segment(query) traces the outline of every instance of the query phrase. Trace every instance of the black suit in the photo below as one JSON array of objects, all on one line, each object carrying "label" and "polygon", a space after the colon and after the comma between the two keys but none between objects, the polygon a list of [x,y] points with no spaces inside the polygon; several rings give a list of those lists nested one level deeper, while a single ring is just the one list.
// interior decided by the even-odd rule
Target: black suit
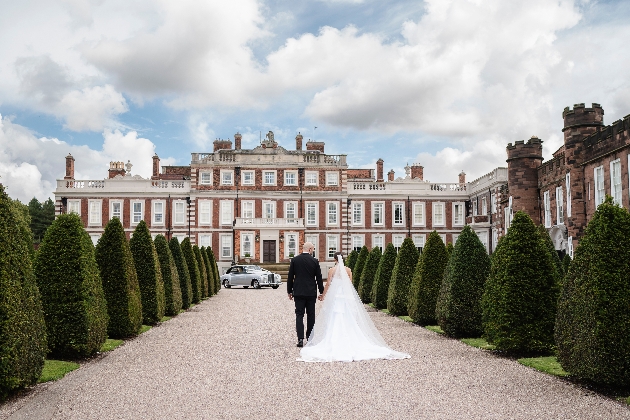
[{"label": "black suit", "polygon": [[307,325],[306,338],[309,337],[315,322],[315,305],[317,297],[317,290],[321,295],[324,290],[321,269],[318,260],[313,257],[308,253],[302,253],[292,259],[290,264],[287,282],[287,290],[288,294],[292,294],[295,303],[296,325],[296,330],[298,339],[304,339],[304,328],[303,321],[305,310],[307,315]]}]

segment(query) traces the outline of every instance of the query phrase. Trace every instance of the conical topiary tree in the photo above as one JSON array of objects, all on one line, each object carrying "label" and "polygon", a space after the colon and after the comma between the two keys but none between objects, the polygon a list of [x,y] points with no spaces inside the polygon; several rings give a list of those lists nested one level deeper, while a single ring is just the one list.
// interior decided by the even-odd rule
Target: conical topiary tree
[{"label": "conical topiary tree", "polygon": [[353,274],[353,284],[356,290],[358,290],[359,283],[360,281],[363,268],[367,260],[369,253],[368,248],[364,245],[358,255],[357,260],[352,270]]},{"label": "conical topiary tree", "polygon": [[211,248],[209,246],[206,250],[208,254],[208,256],[213,273],[215,283],[214,286],[215,286],[214,293],[216,294],[221,289],[220,276],[219,270],[216,262],[214,254]]},{"label": "conical topiary tree", "polygon": [[558,294],[556,271],[547,248],[542,241],[534,223],[526,213],[518,211],[515,215],[507,234],[501,239],[491,259],[491,271],[487,280],[482,301],[482,321],[486,338],[500,350],[512,352],[547,352],[553,348],[553,332]]},{"label": "conical topiary tree", "polygon": [[349,254],[345,265],[352,271],[353,270],[357,260],[359,254],[356,250],[352,250]]},{"label": "conical topiary tree", "polygon": [[99,351],[107,336],[107,327],[108,321],[107,308],[98,268],[94,255],[94,249],[91,239],[83,227],[79,216],[75,214],[64,214],[59,216],[48,229],[40,246],[35,263],[35,272],[42,299],[50,353],[56,356],[73,358],[90,356]]},{"label": "conical topiary tree", "polygon": [[358,291],[360,297],[363,303],[371,303],[371,297],[374,280],[380,261],[382,254],[380,247],[375,246],[369,254],[365,264],[362,270],[361,277],[359,284]]},{"label": "conical topiary tree", "polygon": [[571,256],[570,258],[569,254],[566,254],[562,260],[563,269],[563,273],[565,277],[566,276],[569,270],[569,268],[571,264]]},{"label": "conical topiary tree", "polygon": [[177,269],[180,282],[182,301],[182,309],[188,309],[192,302],[192,287],[187,264],[182,252],[180,244],[177,237],[173,237],[169,242],[169,246]]},{"label": "conical topiary tree", "polygon": [[149,230],[143,219],[137,225],[130,240],[130,248],[132,253],[140,287],[142,304],[143,323],[147,325],[154,325],[160,321],[164,315],[165,309],[165,294],[159,261]]},{"label": "conical topiary tree", "polygon": [[36,284],[32,263],[33,241],[29,226],[30,222],[28,211],[21,203],[13,202],[4,191],[4,187],[0,183],[0,393],[0,401],[3,401],[10,392],[36,383],[42,371],[47,350],[46,329],[40,294]]},{"label": "conical topiary tree", "polygon": [[109,317],[108,334],[110,338],[125,338],[136,336],[142,324],[142,307],[140,289],[131,251],[122,224],[118,218],[112,218],[106,226],[103,235],[99,239],[95,252],[95,257],[99,268],[103,289],[107,303],[107,309]]},{"label": "conical topiary tree", "polygon": [[163,235],[157,235],[154,241],[155,248],[159,259],[162,277],[165,293],[165,315],[174,316],[178,314],[182,307],[182,302],[181,289],[178,272],[167,241]]},{"label": "conical topiary tree", "polygon": [[185,260],[188,267],[192,289],[191,302],[195,304],[199,303],[201,300],[201,280],[199,268],[197,263],[191,243],[189,238],[185,238],[182,242],[181,247],[183,256]]},{"label": "conical topiary tree", "polygon": [[390,313],[397,316],[406,315],[409,298],[409,291],[413,276],[415,267],[417,263],[419,255],[418,251],[411,238],[407,237],[403,242],[397,256],[389,286],[387,304],[387,308]]},{"label": "conical topiary tree", "polygon": [[469,226],[465,226],[458,238],[448,264],[441,287],[436,308],[436,317],[439,325],[446,334],[452,337],[480,337],[483,333],[481,303],[485,283],[490,271],[490,259],[484,245],[479,239],[477,235]]},{"label": "conical topiary tree", "polygon": [[559,300],[555,334],[559,360],[563,368],[573,375],[601,384],[620,386],[630,385],[630,292],[630,215],[626,209],[613,204],[611,198],[607,197],[604,203],[598,206],[576,250],[568,272],[564,279],[561,296]]},{"label": "conical topiary tree", "polygon": [[561,281],[564,276],[564,267],[562,263],[556,250],[552,240],[544,225],[539,225],[538,230],[542,240],[546,247],[552,259],[552,261],[557,271],[559,277],[558,280]]},{"label": "conical topiary tree", "polygon": [[386,247],[384,252],[380,259],[373,284],[371,295],[372,304],[377,308],[381,309],[387,307],[388,292],[393,270],[396,261],[397,251],[391,242]]},{"label": "conical topiary tree", "polygon": [[449,259],[449,255],[446,246],[437,232],[434,231],[429,234],[427,241],[414,272],[412,283],[410,290],[408,305],[408,312],[413,321],[420,325],[435,325],[436,321],[436,304],[443,278],[445,269]]},{"label": "conical topiary tree", "polygon": [[194,245],[193,250],[199,270],[200,276],[201,285],[200,290],[200,298],[204,299],[208,297],[208,280],[207,273],[204,260],[202,256],[200,248],[196,245]]},{"label": "conical topiary tree", "polygon": [[451,242],[450,242],[446,245],[446,249],[449,259],[452,254],[454,249],[454,244]]},{"label": "conical topiary tree", "polygon": [[215,285],[214,274],[207,252],[206,247],[201,247],[200,251],[203,258],[206,270],[207,281],[208,287],[208,295],[209,297],[215,294]]}]

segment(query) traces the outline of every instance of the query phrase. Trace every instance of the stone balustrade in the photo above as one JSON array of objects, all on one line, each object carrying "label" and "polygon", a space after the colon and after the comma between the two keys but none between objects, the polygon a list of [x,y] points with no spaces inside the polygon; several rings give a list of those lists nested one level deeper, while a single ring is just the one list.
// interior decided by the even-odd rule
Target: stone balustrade
[{"label": "stone balustrade", "polygon": [[390,182],[374,182],[356,181],[348,180],[348,194],[353,195],[372,194],[376,191],[379,191],[379,195],[414,195],[421,194],[424,196],[431,196],[435,195],[440,196],[450,195],[459,196],[468,196],[468,189],[466,184],[452,183],[433,183],[415,180],[405,180]]},{"label": "stone balustrade", "polygon": [[240,229],[263,229],[267,228],[280,229],[304,229],[304,218],[236,218],[235,224],[235,228]]},{"label": "stone balustrade", "polygon": [[108,192],[115,193],[122,192],[145,193],[157,193],[161,194],[166,193],[189,193],[190,189],[190,180],[162,180],[140,179],[118,179],[114,178],[103,180],[57,180],[57,184],[56,193],[90,193],[97,190],[99,193]]}]

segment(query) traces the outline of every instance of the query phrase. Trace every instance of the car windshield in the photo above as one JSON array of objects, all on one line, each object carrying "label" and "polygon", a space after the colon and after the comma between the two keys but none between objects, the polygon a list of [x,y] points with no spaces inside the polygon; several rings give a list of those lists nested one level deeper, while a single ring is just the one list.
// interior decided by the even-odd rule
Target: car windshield
[{"label": "car windshield", "polygon": [[262,268],[256,265],[250,265],[245,267],[247,271],[262,271]]}]

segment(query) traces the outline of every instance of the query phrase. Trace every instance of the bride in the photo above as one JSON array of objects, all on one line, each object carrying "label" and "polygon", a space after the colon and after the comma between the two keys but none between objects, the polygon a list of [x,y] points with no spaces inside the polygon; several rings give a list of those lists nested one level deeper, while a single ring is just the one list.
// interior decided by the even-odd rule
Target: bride
[{"label": "bride", "polygon": [[352,271],[344,266],[342,254],[338,251],[335,255],[338,263],[329,270],[327,283],[323,294],[324,302],[308,342],[302,349],[298,361],[313,362],[352,361],[375,359],[408,359],[410,355],[392,350],[387,345],[374,325],[352,284]]}]

